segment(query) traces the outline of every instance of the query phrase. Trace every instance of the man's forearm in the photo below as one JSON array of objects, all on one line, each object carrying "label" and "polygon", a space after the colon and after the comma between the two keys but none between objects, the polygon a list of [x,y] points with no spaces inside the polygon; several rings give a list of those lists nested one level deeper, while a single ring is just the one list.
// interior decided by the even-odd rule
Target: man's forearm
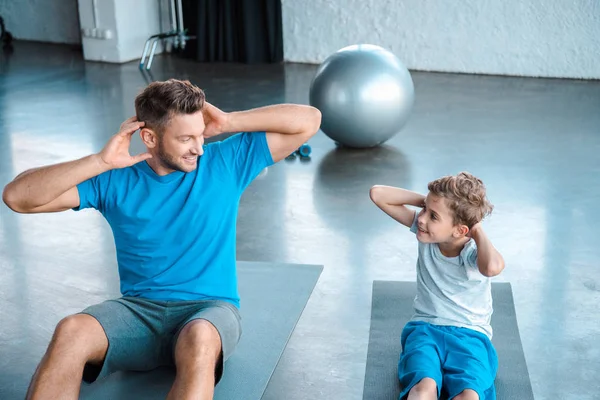
[{"label": "man's forearm", "polygon": [[477,262],[479,270],[484,276],[494,276],[499,274],[504,268],[504,262],[503,258],[500,254],[494,247],[483,230],[479,227],[470,233],[477,244]]},{"label": "man's forearm", "polygon": [[91,155],[77,160],[31,169],[20,174],[4,188],[3,199],[7,204],[17,208],[30,209],[47,204],[78,184],[90,178],[101,174],[109,169],[99,156]]},{"label": "man's forearm", "polygon": [[315,108],[309,106],[290,104],[275,105],[263,107],[245,111],[235,112],[228,113],[228,125],[223,129],[227,132],[260,131],[275,132],[285,134],[290,134],[313,133],[317,131],[320,125],[320,112]]}]

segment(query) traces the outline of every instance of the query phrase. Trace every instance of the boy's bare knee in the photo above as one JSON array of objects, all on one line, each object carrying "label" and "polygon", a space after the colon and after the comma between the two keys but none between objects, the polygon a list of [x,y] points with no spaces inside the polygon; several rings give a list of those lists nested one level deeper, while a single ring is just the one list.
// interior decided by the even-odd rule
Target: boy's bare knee
[{"label": "boy's bare knee", "polygon": [[411,392],[414,391],[415,393],[424,394],[433,394],[433,393],[437,394],[437,386],[436,381],[430,378],[424,378],[415,385],[411,390]]},{"label": "boy's bare knee", "polygon": [[459,400],[479,400],[479,395],[474,391],[470,389],[466,389],[454,398],[454,399]]}]

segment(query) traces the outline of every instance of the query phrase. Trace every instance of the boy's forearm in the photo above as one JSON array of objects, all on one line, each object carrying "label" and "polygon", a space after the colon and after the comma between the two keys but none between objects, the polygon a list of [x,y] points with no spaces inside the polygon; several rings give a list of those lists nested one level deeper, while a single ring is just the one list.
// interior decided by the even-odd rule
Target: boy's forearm
[{"label": "boy's forearm", "polygon": [[263,107],[245,111],[234,112],[228,113],[228,123],[224,130],[227,132],[244,132],[263,131],[290,134],[315,133],[319,128],[321,119],[320,113],[316,108],[308,106],[291,104],[276,105]]},{"label": "boy's forearm", "polygon": [[3,201],[12,208],[31,209],[47,204],[78,184],[88,179],[98,175],[108,170],[108,166],[102,161],[98,155],[91,155],[77,160],[31,169],[20,174],[3,189]]},{"label": "boy's forearm", "polygon": [[475,241],[477,246],[477,262],[479,270],[483,275],[490,277],[500,274],[504,268],[504,261],[502,256],[494,247],[482,228],[478,226],[473,230],[471,231],[471,235]]},{"label": "boy's forearm", "polygon": [[425,203],[426,196],[419,193],[414,192],[406,190],[405,189],[406,194],[406,198],[402,201],[404,205],[409,205],[417,207],[424,207]]},{"label": "boy's forearm", "polygon": [[370,196],[372,200],[378,207],[395,220],[408,227],[411,227],[414,221],[415,211],[405,206],[410,205],[420,207],[424,207],[425,196],[418,193],[399,188],[380,185],[374,185],[370,191]]},{"label": "boy's forearm", "polygon": [[404,189],[395,187],[379,185],[375,185],[372,190],[372,191],[376,193],[377,202],[381,202],[386,204],[398,206],[403,205],[408,205],[418,207],[424,207],[425,196],[419,193]]}]

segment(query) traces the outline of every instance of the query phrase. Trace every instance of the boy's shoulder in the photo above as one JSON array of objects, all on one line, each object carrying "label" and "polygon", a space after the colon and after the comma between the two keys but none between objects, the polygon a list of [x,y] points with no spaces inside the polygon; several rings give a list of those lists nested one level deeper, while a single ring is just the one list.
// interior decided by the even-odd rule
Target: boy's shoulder
[{"label": "boy's shoulder", "polygon": [[477,268],[477,246],[475,240],[471,238],[464,246],[460,253],[459,257],[463,265]]}]

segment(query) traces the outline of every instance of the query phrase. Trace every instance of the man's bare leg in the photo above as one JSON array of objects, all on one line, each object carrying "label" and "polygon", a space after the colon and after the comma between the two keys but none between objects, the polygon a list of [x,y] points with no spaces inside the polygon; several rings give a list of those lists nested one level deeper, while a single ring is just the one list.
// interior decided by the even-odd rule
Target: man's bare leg
[{"label": "man's bare leg", "polygon": [[27,393],[27,399],[34,400],[50,399],[55,400],[65,400],[78,399],[84,366],[87,362],[99,364],[103,362],[108,348],[108,340],[104,331],[99,322],[94,318],[85,314],[77,314],[65,318],[57,326],[47,350],[35,372]]},{"label": "man's bare leg", "polygon": [[199,319],[190,322],[182,329],[177,341],[175,349],[176,379],[167,398],[169,400],[185,400],[189,399],[200,400],[208,400],[213,399],[215,382],[215,369],[221,353],[221,341],[219,333],[211,323],[205,320]]}]

